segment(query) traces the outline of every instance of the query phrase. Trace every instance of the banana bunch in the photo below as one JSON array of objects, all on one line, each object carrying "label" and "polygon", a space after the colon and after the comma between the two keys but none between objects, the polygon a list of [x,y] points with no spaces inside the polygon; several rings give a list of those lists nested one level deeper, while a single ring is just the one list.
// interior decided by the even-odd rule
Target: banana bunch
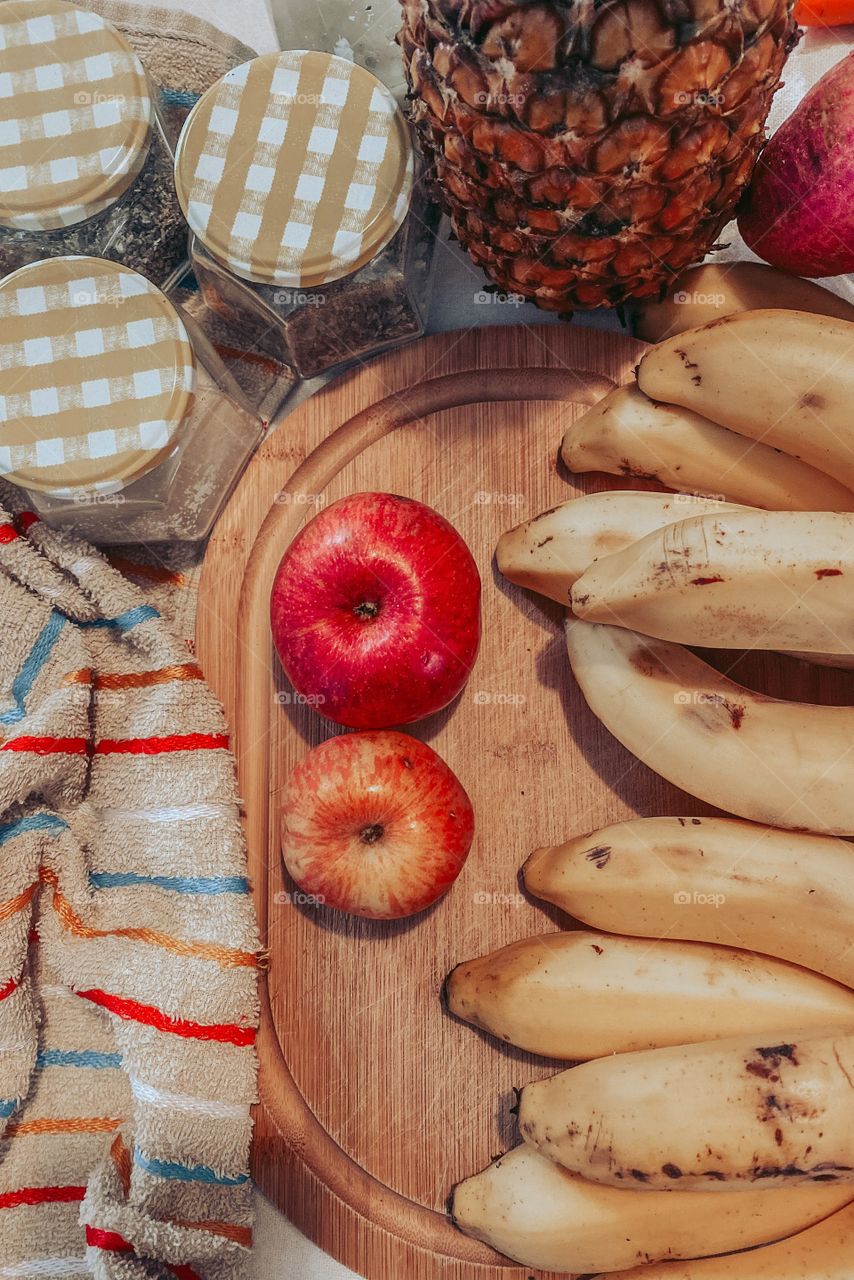
[{"label": "banana bunch", "polygon": [[528,1267],[623,1280],[853,1280],[854,1260],[854,855],[854,798],[849,759],[854,741],[854,707],[806,705],[760,696],[718,672],[690,649],[772,649],[820,664],[854,668],[854,615],[846,584],[854,575],[854,309],[819,287],[764,267],[729,264],[686,272],[681,302],[645,303],[637,320],[640,335],[657,342],[642,358],[635,383],[612,392],[571,426],[560,449],[568,469],[655,481],[676,493],[616,491],[574,499],[502,535],[496,555],[503,576],[570,609],[565,636],[572,673],[593,713],[639,760],[682,789],[736,818],[635,818],[533,853],[522,870],[527,892],[560,908],[584,927],[525,939],[456,966],[444,985],[448,1011],[508,1045],[575,1065],[521,1089],[517,1113],[522,1144],[455,1188],[450,1211],[459,1228]]},{"label": "banana bunch", "polygon": [[[684,647],[775,650],[814,663],[854,670],[854,609],[848,587],[854,576],[854,421],[848,408],[854,389],[854,325],[851,307],[816,286],[743,267],[697,275],[716,302],[716,320],[682,332],[675,303],[653,304],[641,318],[649,336],[669,335],[642,356],[635,383],[610,393],[571,426],[562,444],[562,458],[572,471],[597,470],[658,481],[682,493],[614,492],[575,499],[504,534],[497,547],[497,566],[507,578],[571,608],[566,642],[572,671],[592,711],[635,756],[683,790],[727,812],[773,826],[854,836],[854,799],[846,767],[854,709],[786,703],[765,698],[720,675]],[[764,287],[776,305],[759,310],[746,309]]]},{"label": "banana bunch", "polygon": [[522,871],[526,890],[592,927],[523,940],[454,968],[445,985],[449,1011],[501,1040],[549,1057],[587,1061],[521,1089],[517,1115],[522,1144],[455,1188],[450,1212],[457,1227],[528,1267],[626,1280],[761,1280],[849,1280],[854,1187],[854,947],[849,924],[854,915],[854,862],[847,842],[724,819],[674,818],[628,820],[531,855]]}]

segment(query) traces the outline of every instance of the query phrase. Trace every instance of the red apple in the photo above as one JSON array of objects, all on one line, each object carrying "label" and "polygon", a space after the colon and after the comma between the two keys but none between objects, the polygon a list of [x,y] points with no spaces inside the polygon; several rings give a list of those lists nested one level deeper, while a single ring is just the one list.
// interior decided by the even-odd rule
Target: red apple
[{"label": "red apple", "polygon": [[282,851],[287,870],[300,888],[326,906],[374,919],[395,919],[421,912],[447,891],[461,871],[473,840],[474,818],[470,800],[452,770],[428,745],[395,730],[374,730],[331,738],[312,750],[291,772],[282,813]]},{"label": "red apple", "polygon": [[274,639],[284,671],[297,691],[333,722],[355,728],[379,728],[416,721],[445,707],[460,691],[471,673],[480,640],[480,579],[474,559],[460,534],[440,514],[415,500],[384,493],[358,493],[335,502],[312,519],[294,539],[282,559],[271,592],[271,619]]}]

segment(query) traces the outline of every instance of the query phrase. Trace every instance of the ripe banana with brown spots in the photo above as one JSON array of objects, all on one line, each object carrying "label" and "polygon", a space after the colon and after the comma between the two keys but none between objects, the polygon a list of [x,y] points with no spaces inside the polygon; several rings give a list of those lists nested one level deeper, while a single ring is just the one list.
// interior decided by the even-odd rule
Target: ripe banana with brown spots
[{"label": "ripe banana with brown spots", "polygon": [[854,787],[850,784],[854,756],[854,709],[785,702],[759,695],[726,678],[682,646],[617,627],[568,618],[567,643],[572,671],[590,708],[615,737],[647,766],[690,794],[741,817],[769,825],[840,835],[854,834]]},{"label": "ripe banana with brown spots", "polygon": [[[774,442],[759,443],[710,420],[711,416],[669,403],[667,395],[645,394],[634,382],[608,394],[573,423],[562,440],[561,458],[572,473],[597,472],[654,480],[669,488],[769,509],[854,511],[854,493],[843,481],[770,446]],[[646,354],[640,370],[660,348],[655,347]],[[854,475],[847,483],[854,485]]]},{"label": "ripe banana with brown spots", "polygon": [[832,837],[786,831],[727,818],[653,817],[617,822],[559,845],[536,850],[523,867],[524,884],[530,894],[553,904],[594,929],[654,939],[705,941],[775,956],[854,987],[854,850],[849,842]]},{"label": "ripe banana with brown spots", "polygon": [[496,557],[498,567],[503,576],[515,584],[535,591],[564,605],[569,604],[571,586],[597,560],[621,550],[665,525],[683,520],[693,514],[732,510],[732,504],[689,495],[620,490],[586,495],[566,502],[504,533],[497,544]]},{"label": "ripe banana with brown spots", "polygon": [[772,1241],[809,1226],[842,1208],[854,1197],[854,1187],[829,1186],[697,1195],[677,1190],[639,1193],[594,1183],[569,1173],[525,1144],[504,1155],[480,1173],[458,1184],[451,1197],[451,1217],[460,1229],[528,1267],[568,1273],[606,1273],[666,1259],[679,1259],[749,1248]]},{"label": "ripe banana with brown spots", "polygon": [[738,313],[678,335],[648,349],[638,367],[638,385],[644,394],[699,414],[747,438],[778,449],[849,487],[854,486],[854,420],[851,409],[854,398],[854,323],[790,310],[765,309]]},{"label": "ripe banana with brown spots", "polygon": [[854,1239],[854,1206],[848,1206],[820,1223],[787,1239],[759,1249],[720,1257],[647,1265],[612,1274],[611,1280],[852,1280],[852,1243]]},{"label": "ripe banana with brown spots", "polygon": [[854,1185],[854,1028],[821,1032],[793,1030],[613,1056],[586,1063],[525,1087],[519,1103],[519,1128],[524,1140],[571,1172],[609,1186],[665,1191],[669,1188],[697,1192],[834,1184]]},{"label": "ripe banana with brown spots", "polygon": [[772,1031],[787,1021],[804,1029],[854,1025],[854,992],[798,966],[724,946],[669,940],[655,941],[579,930],[527,938],[456,967],[445,983],[449,1011],[504,1041],[545,1057],[580,1060],[643,1049],[721,1039],[750,1032]]},{"label": "ripe banana with brown spots", "polygon": [[854,513],[727,510],[694,515],[654,531],[628,547],[598,560],[578,579],[570,594],[575,615],[592,622],[608,622],[677,643],[714,648],[754,648],[854,655],[854,610],[851,593],[854,582]]}]

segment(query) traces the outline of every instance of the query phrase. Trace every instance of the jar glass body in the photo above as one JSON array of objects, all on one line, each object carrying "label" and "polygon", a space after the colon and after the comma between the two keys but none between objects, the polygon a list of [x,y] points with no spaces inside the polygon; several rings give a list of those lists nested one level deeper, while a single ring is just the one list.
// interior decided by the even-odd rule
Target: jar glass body
[{"label": "jar glass body", "polygon": [[191,263],[208,306],[242,329],[245,343],[291,369],[297,379],[308,380],[336,372],[355,362],[416,339],[425,332],[429,300],[432,260],[440,214],[417,183],[407,219],[386,246],[359,270],[336,281],[310,286],[268,285],[247,281],[220,264],[194,234],[190,243]]},{"label": "jar glass body", "polygon": [[137,176],[112,204],[84,221],[51,230],[19,229],[0,226],[0,279],[25,265],[48,258],[72,255],[101,257],[119,262],[138,271],[160,287],[167,286],[186,271],[187,249],[187,228],[174,189],[174,153],[165,129],[162,96],[152,88],[152,99],[155,105],[154,117],[147,153]]},{"label": "jar glass body", "polygon": [[207,536],[251,456],[264,434],[265,424],[195,320],[179,305],[180,315],[189,335],[196,361],[196,389],[193,407],[183,424],[172,451],[145,474],[111,493],[80,491],[66,495],[28,491],[33,508],[50,524],[70,527],[90,541],[101,544],[146,543],[201,540]]}]

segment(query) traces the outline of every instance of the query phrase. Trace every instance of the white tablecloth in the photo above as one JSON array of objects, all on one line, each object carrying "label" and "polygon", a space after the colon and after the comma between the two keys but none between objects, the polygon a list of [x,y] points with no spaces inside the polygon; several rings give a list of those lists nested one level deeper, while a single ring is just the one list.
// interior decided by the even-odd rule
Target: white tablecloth
[{"label": "white tablecloth", "polygon": [[[339,31],[357,59],[384,76],[393,89],[401,90],[402,78],[394,79],[397,63],[388,41],[396,23],[398,0],[382,0],[372,8],[372,26],[365,28],[364,5],[347,0],[205,0],[139,0],[145,3],[187,8],[228,30],[260,53],[280,48],[280,38],[290,47],[311,45],[308,35],[326,30]],[[482,300],[484,277],[457,245],[440,244],[429,327],[433,332],[459,330],[489,324],[563,323],[529,305],[517,306]],[[257,1219],[252,1268],[252,1280],[358,1280],[355,1276],[303,1237],[260,1193],[256,1193]],[[833,31],[808,33],[787,65],[785,86],[777,96],[771,118],[771,128],[778,126],[802,98],[807,88],[854,45],[854,27]],[[721,238],[730,246],[720,257],[733,260],[750,257],[733,224]],[[576,323],[606,328],[619,327],[612,313],[602,311],[580,316]],[[848,276],[824,283],[854,302],[854,288]]]}]

